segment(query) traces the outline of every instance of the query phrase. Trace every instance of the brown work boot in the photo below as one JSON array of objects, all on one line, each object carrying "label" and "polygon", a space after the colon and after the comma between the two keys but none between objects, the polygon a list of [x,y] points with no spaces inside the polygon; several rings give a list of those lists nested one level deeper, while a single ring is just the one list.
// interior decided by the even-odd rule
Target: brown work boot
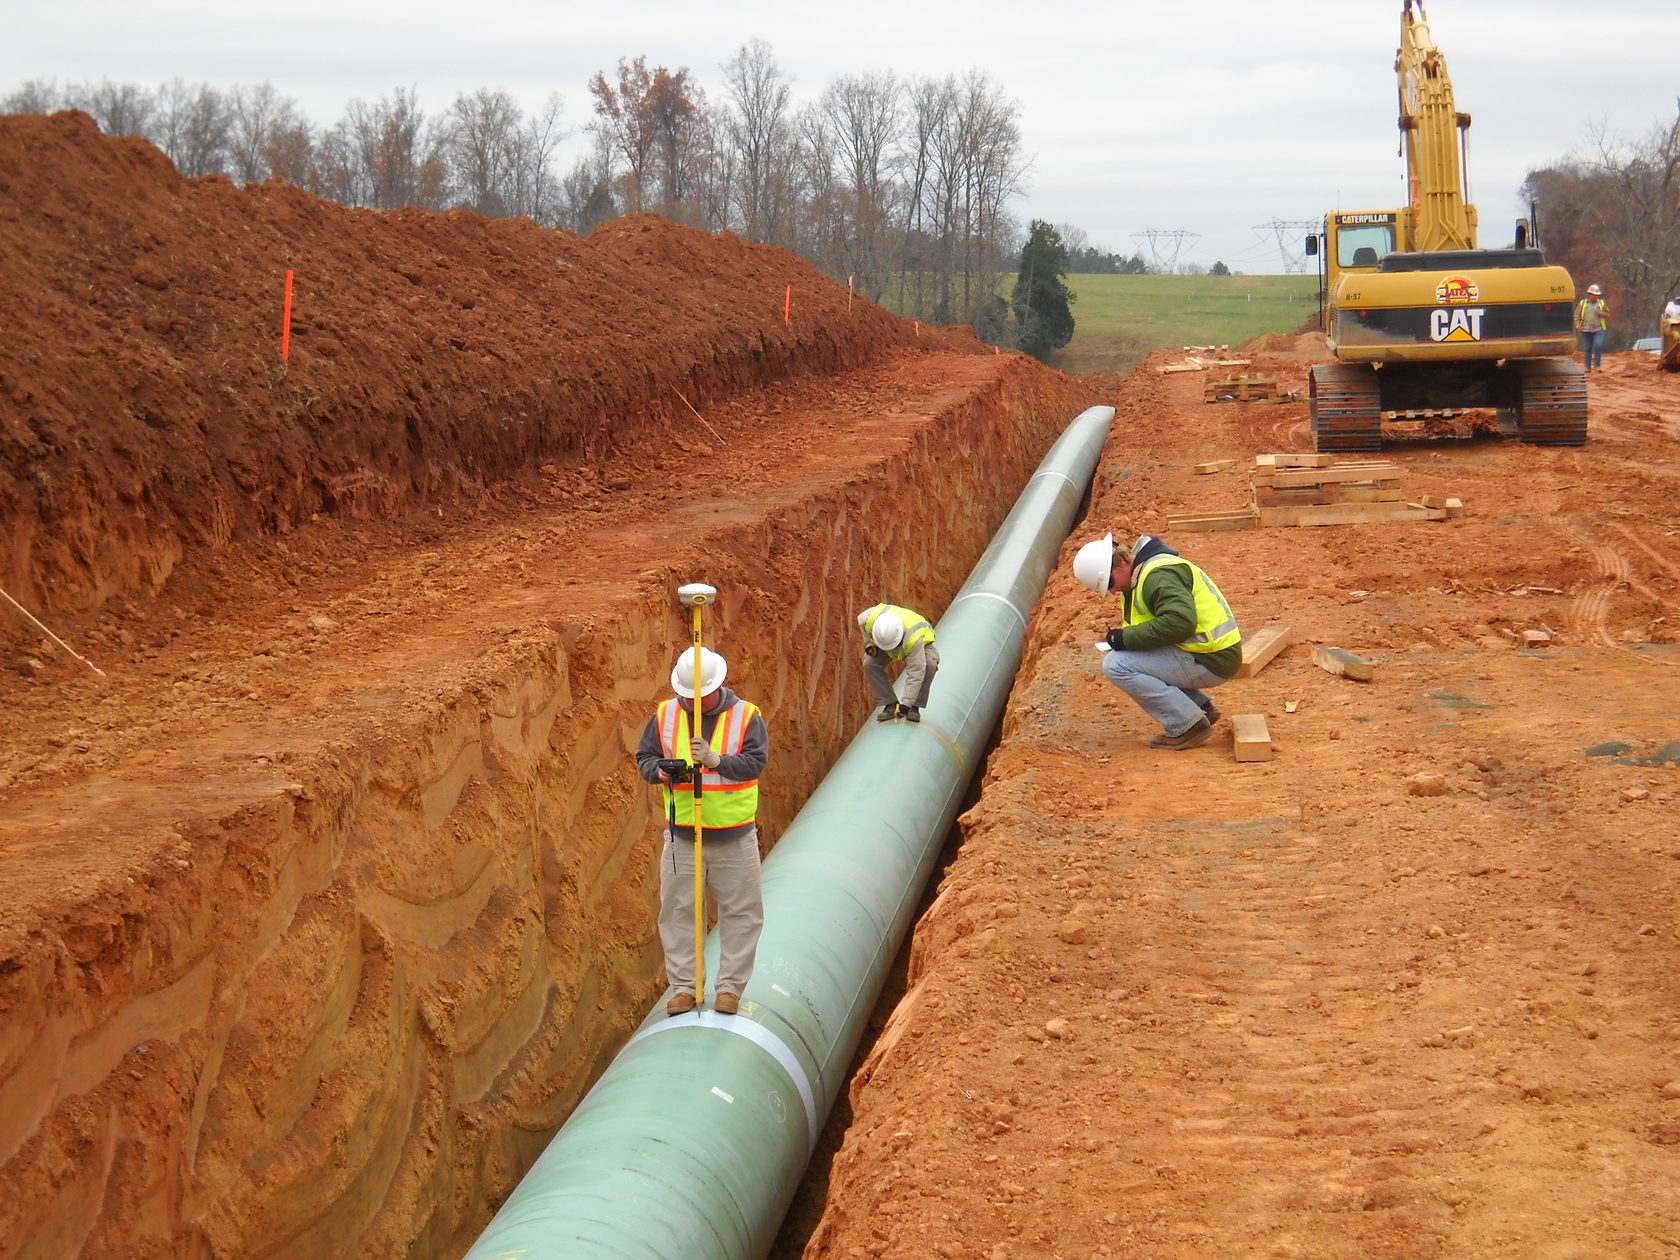
[{"label": "brown work boot", "polygon": [[899,716],[912,723],[920,723],[920,712],[918,707],[912,705],[900,704],[898,710]]},{"label": "brown work boot", "polygon": [[1211,698],[1201,707],[1206,718],[1210,725],[1217,724],[1223,714]]},{"label": "brown work boot", "polygon": [[714,1002],[714,1009],[718,1014],[733,1015],[738,1013],[740,1002],[739,995],[726,991],[721,991],[716,994]]},{"label": "brown work boot", "polygon": [[898,715],[898,707],[896,703],[890,705],[884,706],[876,716],[875,720],[882,723],[892,721],[896,719]]},{"label": "brown work boot", "polygon": [[1203,743],[1211,736],[1213,729],[1212,723],[1205,716],[1199,718],[1192,726],[1177,736],[1169,736],[1164,733],[1155,737],[1148,741],[1150,747],[1177,751],[1196,747]]},{"label": "brown work boot", "polygon": [[666,1011],[669,1016],[676,1016],[695,1009],[696,1001],[692,992],[686,990],[675,994],[666,1002]]}]

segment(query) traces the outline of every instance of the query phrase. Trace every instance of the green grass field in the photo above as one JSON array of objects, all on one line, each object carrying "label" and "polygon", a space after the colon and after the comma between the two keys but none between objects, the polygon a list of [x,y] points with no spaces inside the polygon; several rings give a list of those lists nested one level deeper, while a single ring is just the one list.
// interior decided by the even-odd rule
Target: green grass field
[{"label": "green grass field", "polygon": [[1049,361],[1069,373],[1096,371],[1127,372],[1152,350],[1190,345],[1235,345],[1260,334],[1272,332],[1294,333],[1318,312],[1315,275],[1211,276],[1151,275],[1080,275],[1068,276],[1066,282],[1077,297],[1072,309],[1076,329],[1072,340]]}]

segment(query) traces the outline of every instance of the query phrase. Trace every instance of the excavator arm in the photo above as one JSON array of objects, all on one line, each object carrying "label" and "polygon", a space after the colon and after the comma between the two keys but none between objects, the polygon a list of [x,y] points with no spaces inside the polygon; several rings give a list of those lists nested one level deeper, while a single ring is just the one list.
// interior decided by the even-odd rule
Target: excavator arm
[{"label": "excavator arm", "polygon": [[1406,249],[1419,252],[1472,249],[1476,246],[1475,212],[1465,196],[1462,158],[1463,138],[1470,125],[1470,115],[1456,112],[1453,89],[1444,54],[1433,42],[1422,0],[1405,0],[1396,69],[1399,99],[1399,124],[1406,163],[1410,205]]}]

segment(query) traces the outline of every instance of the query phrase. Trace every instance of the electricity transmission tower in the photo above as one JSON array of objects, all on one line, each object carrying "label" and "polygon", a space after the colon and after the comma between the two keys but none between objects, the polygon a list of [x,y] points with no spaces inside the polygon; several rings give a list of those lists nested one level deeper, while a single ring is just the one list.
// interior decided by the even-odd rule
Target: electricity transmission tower
[{"label": "electricity transmission tower", "polygon": [[[1275,218],[1266,224],[1254,225],[1256,231],[1270,229],[1274,232],[1283,262],[1285,274],[1303,274],[1308,270],[1306,256],[1297,247],[1302,240],[1301,233],[1316,229],[1319,225],[1314,221],[1295,221]],[[1285,233],[1295,233],[1291,238]]]},{"label": "electricity transmission tower", "polygon": [[[1132,234],[1134,239],[1141,237],[1147,242],[1156,271],[1165,274],[1171,274],[1175,271],[1179,252],[1186,241],[1198,238],[1200,234],[1183,229],[1162,230],[1147,229],[1142,232]],[[1166,253],[1170,245],[1170,254]]]}]

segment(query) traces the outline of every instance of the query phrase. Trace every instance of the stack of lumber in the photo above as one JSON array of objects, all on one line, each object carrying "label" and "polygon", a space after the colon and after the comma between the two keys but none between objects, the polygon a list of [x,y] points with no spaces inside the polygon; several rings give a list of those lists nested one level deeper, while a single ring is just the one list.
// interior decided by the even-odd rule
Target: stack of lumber
[{"label": "stack of lumber", "polygon": [[1205,371],[1211,368],[1220,368],[1224,369],[1246,367],[1251,363],[1249,359],[1218,358],[1195,354],[1188,354],[1182,362],[1164,365],[1158,369],[1162,373],[1174,373],[1196,371]]},{"label": "stack of lumber", "polygon": [[1379,460],[1335,462],[1332,455],[1318,453],[1258,455],[1252,479],[1256,512],[1260,526],[1298,526],[1354,523],[1367,521],[1440,520],[1462,514],[1462,502],[1453,498],[1437,503],[1407,501],[1399,483],[1404,470],[1391,462]]},{"label": "stack of lumber", "polygon": [[1331,525],[1377,521],[1441,520],[1463,516],[1462,500],[1428,495],[1420,501],[1408,501],[1398,483],[1403,471],[1398,465],[1382,460],[1337,462],[1328,453],[1282,453],[1257,456],[1252,476],[1254,507],[1248,511],[1169,516],[1167,524],[1173,530],[1245,529],[1254,527]]}]

